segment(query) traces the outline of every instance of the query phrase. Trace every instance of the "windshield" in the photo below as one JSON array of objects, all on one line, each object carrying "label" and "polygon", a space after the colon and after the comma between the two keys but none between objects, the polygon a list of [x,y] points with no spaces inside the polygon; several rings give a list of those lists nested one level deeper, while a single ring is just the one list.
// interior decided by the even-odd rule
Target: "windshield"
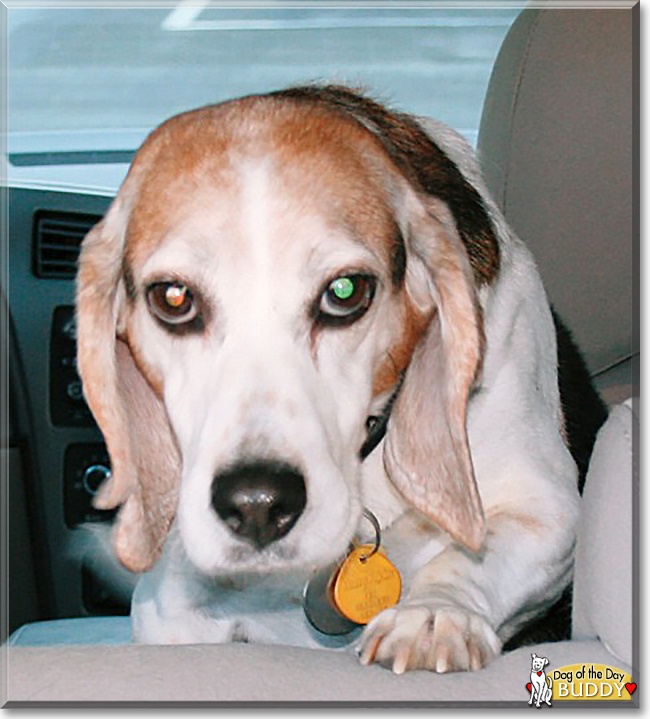
[{"label": "windshield", "polygon": [[365,8],[361,9],[311,8],[227,9],[206,1],[152,9],[120,7],[105,9],[8,8],[8,123],[10,132],[85,131],[152,127],[174,113],[228,98],[312,81],[344,83],[364,88],[375,97],[415,114],[435,116],[474,139],[491,68],[502,40],[520,9]]}]

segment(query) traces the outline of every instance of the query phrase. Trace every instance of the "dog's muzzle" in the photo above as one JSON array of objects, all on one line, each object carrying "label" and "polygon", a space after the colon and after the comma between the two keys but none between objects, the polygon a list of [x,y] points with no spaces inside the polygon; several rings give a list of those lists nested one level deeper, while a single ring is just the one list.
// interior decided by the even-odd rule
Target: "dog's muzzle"
[{"label": "dog's muzzle", "polygon": [[293,467],[285,463],[270,461],[257,461],[237,464],[214,477],[212,487],[212,505],[216,513],[233,534],[260,550],[285,536],[293,527],[305,508],[307,496],[303,475]]}]

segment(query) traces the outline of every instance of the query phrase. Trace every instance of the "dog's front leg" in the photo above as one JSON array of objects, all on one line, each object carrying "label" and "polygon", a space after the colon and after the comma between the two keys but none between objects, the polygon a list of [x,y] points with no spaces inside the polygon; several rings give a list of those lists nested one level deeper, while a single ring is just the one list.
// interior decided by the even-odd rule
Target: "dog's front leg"
[{"label": "dog's front leg", "polygon": [[570,504],[564,507],[548,506],[534,516],[523,509],[489,513],[487,538],[481,555],[473,555],[453,542],[417,571],[406,595],[397,607],[386,610],[375,617],[364,630],[358,650],[363,664],[375,661],[391,666],[394,672],[401,673],[408,669],[427,669],[440,672],[480,669],[500,653],[502,642],[511,637],[529,616],[531,607],[544,608],[557,598],[571,578],[577,505]]},{"label": "dog's front leg", "polygon": [[138,643],[149,644],[171,644],[224,643],[232,641],[237,630],[236,623],[233,617],[217,617],[206,611],[201,585],[192,569],[182,559],[182,553],[168,547],[158,563],[153,569],[142,575],[134,591],[131,607],[131,619],[133,640]]}]

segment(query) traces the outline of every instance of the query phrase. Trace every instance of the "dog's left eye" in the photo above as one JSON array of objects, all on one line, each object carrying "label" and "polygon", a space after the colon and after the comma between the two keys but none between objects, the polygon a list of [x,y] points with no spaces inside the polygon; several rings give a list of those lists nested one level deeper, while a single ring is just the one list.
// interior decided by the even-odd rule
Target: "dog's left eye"
[{"label": "dog's left eye", "polygon": [[187,286],[179,282],[157,282],[148,287],[147,296],[150,309],[154,315],[165,323],[175,325],[189,322],[197,316],[198,312],[196,303],[193,294]]},{"label": "dog's left eye", "polygon": [[370,275],[358,274],[338,276],[331,281],[320,297],[319,310],[319,319],[333,323],[349,323],[361,317],[366,311],[370,305],[374,296],[376,285],[376,279]]}]

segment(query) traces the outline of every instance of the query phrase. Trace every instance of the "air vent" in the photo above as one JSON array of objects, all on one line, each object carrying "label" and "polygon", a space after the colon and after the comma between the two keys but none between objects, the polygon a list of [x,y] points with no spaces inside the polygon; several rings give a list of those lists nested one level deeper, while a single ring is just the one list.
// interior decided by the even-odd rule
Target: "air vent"
[{"label": "air vent", "polygon": [[33,270],[35,275],[42,278],[65,279],[75,278],[78,258],[81,243],[88,231],[100,220],[102,216],[67,212],[49,211],[37,211],[34,217],[33,252]]}]

